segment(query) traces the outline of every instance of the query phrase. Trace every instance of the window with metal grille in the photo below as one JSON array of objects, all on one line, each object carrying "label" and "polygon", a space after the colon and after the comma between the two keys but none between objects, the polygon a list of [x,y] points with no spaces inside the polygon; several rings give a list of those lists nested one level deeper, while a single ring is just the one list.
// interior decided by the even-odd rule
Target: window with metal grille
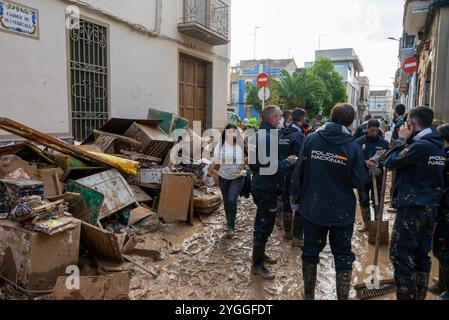
[{"label": "window with metal grille", "polygon": [[76,141],[82,141],[92,133],[94,129],[101,127],[108,119],[109,115],[108,110],[109,91],[108,84],[108,79],[109,73],[107,48],[108,44],[107,39],[107,28],[84,20],[80,20],[79,27],[70,31],[70,65],[71,81],[70,85],[71,97],[72,133]]}]

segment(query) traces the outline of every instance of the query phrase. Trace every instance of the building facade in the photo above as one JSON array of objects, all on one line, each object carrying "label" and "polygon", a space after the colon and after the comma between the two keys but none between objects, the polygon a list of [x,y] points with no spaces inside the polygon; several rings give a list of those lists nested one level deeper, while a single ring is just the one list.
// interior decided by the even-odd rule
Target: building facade
[{"label": "building facade", "polygon": [[[395,103],[402,103],[406,105],[408,110],[418,105],[429,106],[434,110],[436,121],[449,121],[449,0],[422,1],[414,0],[407,0],[404,7],[404,33],[400,43],[399,63],[400,67],[397,72],[395,84],[396,90]],[[404,69],[404,60],[410,57],[416,57],[418,61],[418,68],[416,72],[406,73]]]},{"label": "building facade", "polygon": [[368,105],[368,111],[372,116],[374,118],[380,120],[386,120],[390,122],[392,118],[393,96],[393,92],[390,90],[376,90],[370,92],[369,100]]},{"label": "building facade", "polygon": [[[0,18],[3,22],[0,31],[0,93],[2,100],[0,107],[0,116],[8,117],[42,131],[67,140],[81,140],[111,117],[146,119],[149,107],[175,113],[189,120],[201,121],[204,127],[224,127],[226,123],[226,107],[228,103],[229,81],[229,44],[230,0],[135,0],[131,1],[109,0],[18,0],[14,2],[0,0]],[[6,141],[15,138],[0,131],[0,139]]]},{"label": "building facade", "polygon": [[[363,120],[363,116],[367,113],[366,107],[369,97],[369,78],[360,75],[364,72],[364,69],[360,59],[352,48],[344,48],[340,49],[320,50],[315,51],[315,60],[324,57],[329,58],[333,63],[336,69],[342,77],[347,89],[348,102],[355,107],[358,114],[358,118]],[[310,62],[305,62],[305,68],[309,67],[314,64]]]},{"label": "building facade", "polygon": [[261,73],[266,73],[273,79],[278,78],[283,70],[285,70],[292,74],[298,69],[294,59],[263,59],[261,60],[242,60],[238,65],[231,68],[231,82],[230,103],[228,107],[229,111],[236,113],[242,120],[246,117],[259,117],[258,113],[245,103],[246,99],[246,88],[247,84],[256,84],[256,78]]}]

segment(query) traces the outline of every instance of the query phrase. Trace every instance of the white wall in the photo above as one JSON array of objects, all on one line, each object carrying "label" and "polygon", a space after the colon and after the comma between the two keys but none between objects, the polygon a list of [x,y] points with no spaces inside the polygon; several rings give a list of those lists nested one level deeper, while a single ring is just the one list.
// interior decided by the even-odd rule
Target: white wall
[{"label": "white wall", "polygon": [[[178,74],[179,52],[183,52],[207,60],[213,64],[213,126],[224,127],[226,123],[226,108],[229,98],[229,46],[213,47],[202,42],[177,33],[177,25],[182,14],[182,0],[163,1],[162,12],[162,33],[166,32],[180,40],[188,38],[197,48],[191,49],[173,40],[163,40],[149,37],[135,31],[128,26],[114,21],[103,15],[81,8],[81,16],[109,25],[110,77],[110,104],[112,117],[146,118],[149,106],[172,112],[178,112]],[[40,40],[35,40],[11,34],[0,32],[0,95],[2,99],[0,106],[0,116],[9,117],[42,131],[66,137],[70,131],[69,98],[68,92],[67,42],[65,26],[65,13],[66,3],[56,0],[17,0],[18,3],[39,9],[40,33]],[[122,1],[114,0],[88,0],[93,4],[105,6],[108,11],[117,14],[124,12],[124,17],[135,17],[135,22],[146,25],[151,28],[155,14],[151,10],[156,0],[138,0],[129,7],[129,2],[124,6]],[[143,6],[145,12],[133,16],[139,2]],[[119,9],[125,7],[128,11]]]}]

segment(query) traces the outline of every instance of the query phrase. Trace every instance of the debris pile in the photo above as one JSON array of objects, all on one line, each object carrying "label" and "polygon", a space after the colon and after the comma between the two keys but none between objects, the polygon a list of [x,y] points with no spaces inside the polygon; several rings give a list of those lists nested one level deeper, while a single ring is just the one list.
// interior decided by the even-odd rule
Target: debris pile
[{"label": "debris pile", "polygon": [[[169,136],[173,130],[186,127],[188,122],[172,114],[150,109],[149,120],[129,119],[111,119],[103,127],[96,129],[81,145],[70,145],[53,137],[6,118],[0,118],[0,129],[21,137],[24,142],[0,147],[0,286],[3,281],[10,290],[29,296],[52,299],[128,299],[130,272],[125,266],[126,261],[154,277],[159,276],[156,272],[135,260],[132,255],[154,259],[163,259],[160,249],[170,247],[157,233],[164,224],[183,222],[193,225],[193,214],[211,214],[219,209],[222,202],[219,192],[202,186],[202,180],[207,168],[207,161],[190,164],[171,164],[170,155],[179,141],[175,141]],[[72,268],[80,270],[79,286],[70,287]],[[194,134],[188,130],[190,139]],[[211,146],[206,143],[202,148]]]}]

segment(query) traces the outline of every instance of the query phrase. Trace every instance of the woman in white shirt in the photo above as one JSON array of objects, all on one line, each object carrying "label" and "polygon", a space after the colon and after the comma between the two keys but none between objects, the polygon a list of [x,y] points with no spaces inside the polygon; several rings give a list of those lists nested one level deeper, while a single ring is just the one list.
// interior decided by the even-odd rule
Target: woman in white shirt
[{"label": "woman in white shirt", "polygon": [[244,157],[244,151],[243,140],[238,143],[237,138],[239,133],[238,129],[235,125],[229,124],[224,130],[220,144],[214,149],[214,159],[209,168],[209,177],[218,164],[220,165],[219,174],[219,183],[223,199],[227,222],[227,236],[232,237],[235,232],[235,226],[237,211],[237,201],[244,185],[246,173],[244,169],[245,168]]}]

